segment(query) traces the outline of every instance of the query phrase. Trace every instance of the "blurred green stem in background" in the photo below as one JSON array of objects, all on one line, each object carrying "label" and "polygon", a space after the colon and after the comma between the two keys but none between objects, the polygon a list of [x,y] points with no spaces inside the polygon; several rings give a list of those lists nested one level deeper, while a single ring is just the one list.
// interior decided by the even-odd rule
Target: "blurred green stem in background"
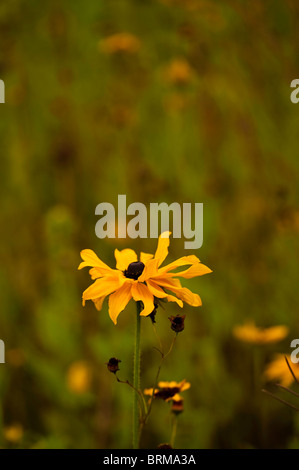
[{"label": "blurred green stem in background", "polygon": [[138,398],[138,394],[135,390],[139,390],[140,386],[140,323],[141,301],[136,302],[137,311],[136,320],[135,347],[134,355],[133,378],[134,395],[133,408],[133,449],[138,449],[139,445],[139,415]]}]

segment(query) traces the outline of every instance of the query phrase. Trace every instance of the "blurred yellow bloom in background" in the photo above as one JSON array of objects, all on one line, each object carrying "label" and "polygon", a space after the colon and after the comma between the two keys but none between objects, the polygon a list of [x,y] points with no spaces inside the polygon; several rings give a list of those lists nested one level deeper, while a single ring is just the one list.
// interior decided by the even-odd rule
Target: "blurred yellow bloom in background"
[{"label": "blurred yellow bloom in background", "polygon": [[119,52],[137,53],[140,48],[140,42],[138,38],[132,34],[124,32],[122,33],[118,33],[107,37],[103,39],[99,42],[99,48],[104,52],[109,54],[113,54]]},{"label": "blurred yellow bloom in background", "polygon": [[3,432],[4,438],[8,441],[12,443],[16,443],[20,441],[22,439],[24,432],[22,425],[18,423],[16,423],[9,426],[4,427]]},{"label": "blurred yellow bloom in background", "polygon": [[[188,279],[212,272],[207,266],[203,265],[197,257],[193,255],[185,256],[165,266],[161,267],[168,254],[170,232],[165,232],[160,235],[155,255],[141,252],[139,261],[136,253],[131,249],[115,250],[116,269],[111,268],[100,260],[94,252],[88,249],[81,251],[81,256],[83,260],[78,269],[88,266],[92,268],[89,272],[95,282],[83,292],[83,306],[87,300],[92,300],[98,310],[101,310],[105,297],[109,295],[109,316],[116,325],[118,316],[125,308],[132,297],[136,301],[142,301],[144,307],[140,314],[144,316],[150,315],[155,308],[154,303],[154,298],[175,302],[182,308],[184,302],[196,307],[203,305],[199,295],[182,286],[177,276]],[[183,266],[190,266],[182,271],[174,273],[170,271]],[[171,296],[167,291],[176,294]]]},{"label": "blurred yellow bloom in background", "polygon": [[90,367],[86,361],[77,361],[72,363],[69,368],[67,372],[67,385],[70,391],[80,394],[84,393],[90,389],[91,381],[92,376]]},{"label": "blurred yellow bloom in background", "polygon": [[248,322],[248,323],[234,327],[233,331],[233,335],[238,339],[245,342],[256,344],[265,344],[278,342],[284,339],[288,335],[289,331],[287,327],[283,325],[275,326],[267,328],[260,328],[255,325],[254,322]]},{"label": "blurred yellow bloom in background", "polygon": [[299,363],[295,364],[296,363],[291,362],[291,359],[289,355],[280,354],[276,354],[273,359],[266,367],[264,374],[265,379],[270,381],[275,380],[279,382],[282,385],[286,387],[290,386],[294,381],[293,377],[286,362],[286,356],[290,365],[296,377],[299,379]]},{"label": "blurred yellow bloom in background", "polygon": [[153,388],[143,390],[145,395],[153,396],[155,398],[160,398],[166,401],[172,400],[179,401],[182,399],[179,394],[180,393],[187,390],[191,387],[191,384],[184,379],[180,382],[170,381],[172,382],[166,382],[160,381],[158,384],[158,388],[156,388],[153,395]]},{"label": "blurred yellow bloom in background", "polygon": [[165,74],[165,76],[166,80],[170,82],[175,84],[182,85],[186,84],[191,80],[193,75],[193,71],[187,61],[183,59],[174,59],[166,69]]}]

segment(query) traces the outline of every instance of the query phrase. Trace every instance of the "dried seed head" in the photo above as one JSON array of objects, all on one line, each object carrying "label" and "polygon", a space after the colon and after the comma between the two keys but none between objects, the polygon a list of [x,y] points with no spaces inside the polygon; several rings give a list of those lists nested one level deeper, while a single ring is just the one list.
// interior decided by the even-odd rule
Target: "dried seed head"
[{"label": "dried seed head", "polygon": [[178,316],[173,316],[169,317],[169,319],[171,323],[171,329],[177,333],[182,332],[184,329],[184,325],[185,315],[176,315]]},{"label": "dried seed head", "polygon": [[113,357],[111,358],[110,358],[107,364],[107,367],[110,372],[115,373],[119,370],[118,365],[118,364],[122,361],[114,357]]},{"label": "dried seed head", "polygon": [[184,411],[184,402],[182,397],[181,399],[177,400],[173,400],[172,403],[171,411],[175,414],[179,414]]},{"label": "dried seed head", "polygon": [[158,449],[172,449],[172,446],[170,444],[166,443],[161,443],[163,444],[159,444],[157,448]]}]

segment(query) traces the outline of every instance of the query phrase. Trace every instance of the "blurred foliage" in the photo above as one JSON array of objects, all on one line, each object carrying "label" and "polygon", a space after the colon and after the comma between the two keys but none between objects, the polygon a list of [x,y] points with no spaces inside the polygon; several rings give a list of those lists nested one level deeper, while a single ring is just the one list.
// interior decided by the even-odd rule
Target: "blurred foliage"
[{"label": "blurred foliage", "polygon": [[[6,364],[0,364],[0,447],[64,448],[123,448],[131,446],[131,390],[109,373],[105,364],[112,355],[121,359],[120,378],[131,379],[135,312],[133,303],[120,315],[117,327],[108,318],[107,305],[98,313],[90,301],[84,309],[81,305],[81,293],[89,284],[88,273],[77,269],[80,249],[91,248],[112,267],[114,249],[127,247],[153,253],[157,240],[99,240],[95,235],[95,206],[106,201],[116,204],[118,194],[126,194],[128,202],[204,202],[204,245],[196,254],[215,272],[184,284],[202,296],[203,308],[184,308],[186,326],[162,369],[161,380],[189,380],[193,386],[185,393],[185,412],[180,415],[176,447],[189,448],[299,447],[299,420],[293,411],[260,393],[264,382],[263,370],[275,353],[290,353],[290,340],[298,336],[298,235],[299,231],[298,182],[298,107],[290,102],[290,81],[298,77],[299,5],[295,0],[258,1],[158,0],[121,0],[86,2],[79,0],[2,0],[0,7],[0,76],[6,84],[6,104],[0,107],[1,165],[1,246],[0,285],[1,299],[0,338],[5,341]],[[290,329],[289,337],[278,344],[244,344],[232,336],[234,326],[252,320],[261,328],[284,324]],[[142,387],[152,387],[159,359],[150,319],[142,318]],[[170,438],[169,407],[156,400],[141,446],[154,447]],[[170,344],[173,335],[168,318],[180,309],[170,303],[157,313],[157,328],[164,344]],[[172,240],[169,257],[174,259],[185,254],[182,240]]]}]

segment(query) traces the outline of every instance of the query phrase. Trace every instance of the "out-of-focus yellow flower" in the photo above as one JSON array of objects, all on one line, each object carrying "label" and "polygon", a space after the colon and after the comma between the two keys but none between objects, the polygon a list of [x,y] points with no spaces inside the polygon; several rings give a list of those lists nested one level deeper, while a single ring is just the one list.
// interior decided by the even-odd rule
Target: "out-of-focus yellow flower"
[{"label": "out-of-focus yellow flower", "polygon": [[173,381],[169,382],[162,382],[162,381],[158,383],[158,388],[156,388],[153,395],[153,388],[144,390],[144,394],[147,395],[162,399],[165,401],[173,400],[178,401],[182,400],[179,394],[180,393],[190,388],[191,384],[185,380],[180,381],[182,382],[177,382]]},{"label": "out-of-focus yellow flower", "polygon": [[233,335],[238,339],[245,342],[256,344],[265,344],[278,342],[284,339],[288,334],[289,330],[286,326],[282,325],[266,328],[260,328],[255,325],[254,322],[248,322],[246,324],[234,327],[233,331]]},{"label": "out-of-focus yellow flower", "polygon": [[77,361],[72,363],[69,368],[67,372],[67,385],[70,391],[80,394],[84,393],[90,389],[91,381],[92,376],[90,367],[86,361]]},{"label": "out-of-focus yellow flower", "polygon": [[193,75],[193,71],[189,64],[186,60],[182,59],[174,59],[170,64],[165,71],[165,76],[166,80],[172,83],[179,85],[184,85],[190,82]]},{"label": "out-of-focus yellow flower", "polygon": [[[203,305],[199,296],[182,286],[178,277],[189,279],[212,272],[207,266],[203,265],[195,255],[185,256],[165,266],[161,267],[168,254],[170,232],[165,232],[160,235],[155,255],[141,252],[139,261],[136,253],[131,249],[115,250],[116,269],[111,268],[100,260],[92,250],[88,249],[81,251],[82,261],[78,268],[92,267],[89,272],[95,282],[83,292],[83,306],[87,300],[92,300],[98,310],[101,310],[105,297],[109,296],[109,316],[116,325],[118,316],[125,308],[130,300],[141,301],[143,306],[140,316],[149,316],[155,309],[154,298],[175,302],[183,308],[183,301],[194,307]],[[190,266],[186,269],[177,273],[171,271],[183,266]],[[176,295],[171,295],[169,291]]]},{"label": "out-of-focus yellow flower", "polygon": [[22,425],[18,423],[8,426],[4,427],[3,432],[4,438],[8,441],[13,443],[17,443],[18,442],[22,439],[24,432]]},{"label": "out-of-focus yellow flower", "polygon": [[280,354],[276,354],[273,359],[266,367],[264,374],[265,379],[270,381],[275,380],[279,382],[282,386],[288,387],[295,381],[292,375],[286,362],[285,358],[286,356],[292,369],[295,375],[295,376],[299,378],[299,363],[296,364],[292,362],[289,355]]},{"label": "out-of-focus yellow flower", "polygon": [[122,33],[118,33],[107,37],[103,39],[99,42],[99,49],[108,54],[114,54],[120,52],[135,53],[139,51],[141,45],[139,40],[135,35],[128,33],[124,32]]}]

